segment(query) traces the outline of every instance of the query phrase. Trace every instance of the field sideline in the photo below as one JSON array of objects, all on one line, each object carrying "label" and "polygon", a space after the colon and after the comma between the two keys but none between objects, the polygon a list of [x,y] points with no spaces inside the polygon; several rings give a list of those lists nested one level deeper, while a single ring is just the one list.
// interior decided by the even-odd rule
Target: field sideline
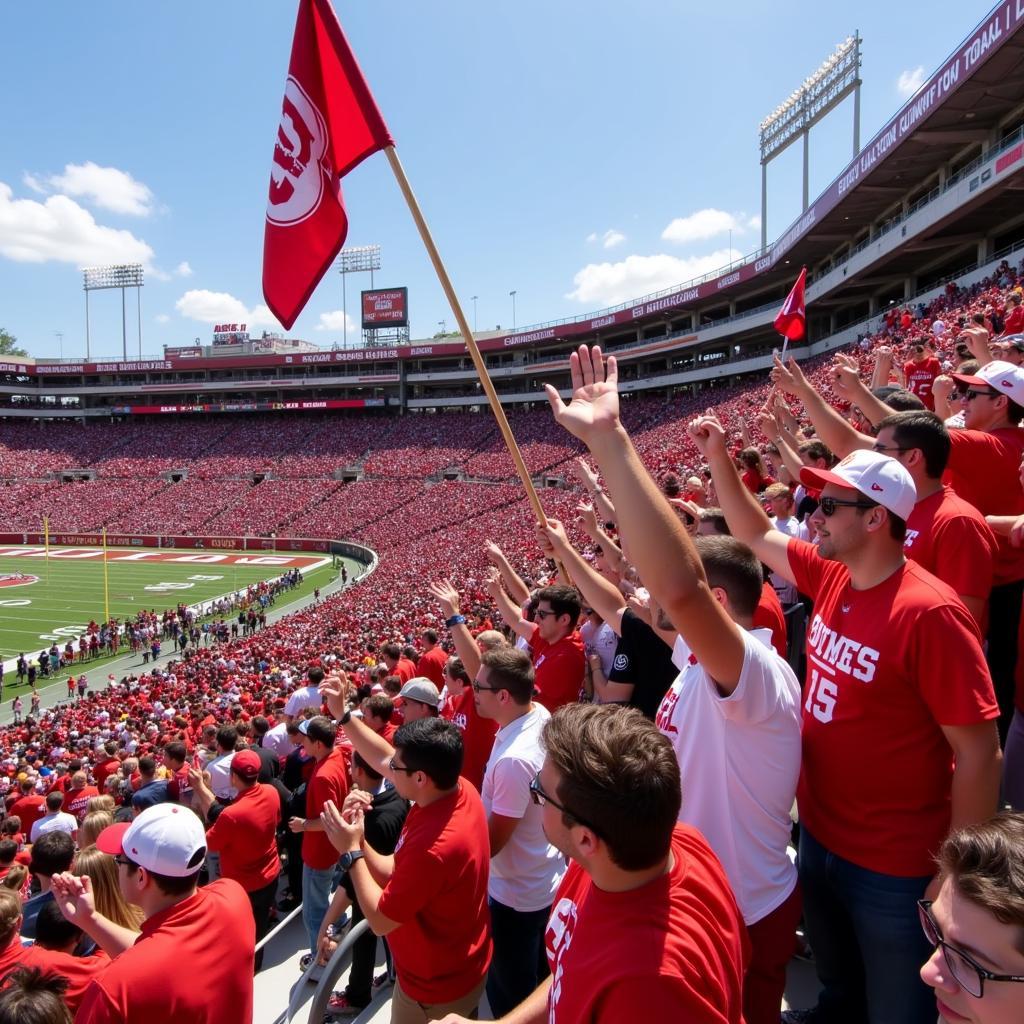
[{"label": "field sideline", "polygon": [[[22,652],[36,655],[55,640],[61,648],[70,637],[78,638],[91,619],[101,623],[104,614],[103,551],[95,548],[52,548],[48,560],[42,548],[23,546],[0,547],[0,659],[8,661]],[[144,608],[160,612],[181,602],[191,605],[203,604],[264,579],[273,579],[292,567],[300,568],[308,582],[323,586],[334,576],[329,555],[122,549],[109,549],[106,557],[110,614],[122,620]]]}]

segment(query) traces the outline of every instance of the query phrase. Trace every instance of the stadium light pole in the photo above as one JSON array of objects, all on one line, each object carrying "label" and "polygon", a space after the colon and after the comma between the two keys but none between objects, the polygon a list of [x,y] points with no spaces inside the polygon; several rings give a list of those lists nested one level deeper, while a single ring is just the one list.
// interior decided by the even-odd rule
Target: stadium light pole
[{"label": "stadium light pole", "polygon": [[470,298],[473,303],[474,315],[474,333],[476,333],[478,329],[477,318],[477,304],[478,296],[475,295]]},{"label": "stadium light pole", "polygon": [[759,124],[760,159],[762,170],[761,223],[761,249],[767,249],[767,168],[769,163],[799,138],[803,144],[802,212],[809,208],[809,136],[811,128],[822,120],[852,92],[854,97],[853,153],[855,157],[860,147],[860,97],[861,37],[857,31],[837,46],[834,52],[781,104]]},{"label": "stadium light pole", "polygon": [[512,289],[509,293],[512,300],[512,329],[514,333],[516,329],[516,297],[517,291]]},{"label": "stadium light pole", "polygon": [[144,269],[140,263],[113,265],[83,269],[83,285],[86,295],[86,361],[90,355],[89,292],[95,290],[120,289],[122,296],[122,328],[123,358],[127,362],[126,308],[125,293],[127,288],[135,288],[139,290],[138,302],[139,318],[139,350],[141,355],[141,289],[144,285]]},{"label": "stadium light pole", "polygon": [[347,348],[347,300],[346,275],[350,273],[369,272],[371,277],[371,289],[373,285],[373,272],[381,268],[381,248],[379,244],[365,246],[344,248],[340,251],[333,268],[342,276],[343,292],[343,348]]}]

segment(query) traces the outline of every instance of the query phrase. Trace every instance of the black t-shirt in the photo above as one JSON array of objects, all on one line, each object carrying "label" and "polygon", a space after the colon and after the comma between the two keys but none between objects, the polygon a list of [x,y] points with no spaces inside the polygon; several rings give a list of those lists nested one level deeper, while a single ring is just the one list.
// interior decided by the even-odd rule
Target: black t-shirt
[{"label": "black t-shirt", "polygon": [[626,608],[622,615],[621,632],[608,682],[633,684],[633,693],[627,704],[639,710],[652,721],[664,696],[678,672],[672,662],[672,650],[657,633],[630,609]]}]

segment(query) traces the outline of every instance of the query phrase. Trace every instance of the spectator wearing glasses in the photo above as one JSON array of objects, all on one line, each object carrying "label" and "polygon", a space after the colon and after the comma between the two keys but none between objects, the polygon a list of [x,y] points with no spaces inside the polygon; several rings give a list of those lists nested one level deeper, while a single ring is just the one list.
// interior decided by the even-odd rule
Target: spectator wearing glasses
[{"label": "spectator wearing glasses", "polygon": [[65,916],[114,959],[90,985],[76,1017],[78,1024],[123,1024],[138,1021],[177,1020],[210,1024],[251,1019],[253,1004],[253,974],[255,927],[244,890],[233,880],[223,878],[201,889],[196,886],[206,853],[206,834],[195,813],[176,804],[159,804],[144,811],[130,824],[112,825],[98,837],[97,848],[115,858],[122,895],[145,913],[141,936],[117,925],[96,911],[88,879],[66,874],[54,877],[54,894]]},{"label": "spectator wearing glasses", "polygon": [[988,821],[954,832],[944,843],[938,858],[942,885],[934,901],[920,902],[921,925],[933,952],[921,970],[921,977],[933,990],[941,1022],[969,1021],[973,1024],[1014,1024],[1024,1019],[1024,815],[1003,813]]},{"label": "spectator wearing glasses", "polygon": [[549,843],[543,831],[541,810],[531,801],[530,784],[544,761],[541,732],[551,713],[534,701],[534,671],[527,653],[505,645],[485,653],[472,688],[479,715],[499,725],[483,781],[482,798],[487,821],[491,860],[488,895],[494,950],[487,981],[488,1001],[492,1012],[499,1017],[513,1009],[535,990],[548,971],[544,937],[553,898],[566,867],[559,851]]},{"label": "spectator wearing glasses", "polygon": [[805,922],[823,989],[811,1020],[928,1022],[934,1011],[925,986],[915,983],[915,960],[923,956],[915,906],[931,880],[933,853],[950,829],[988,818],[995,808],[1000,756],[993,720],[997,711],[976,624],[951,589],[903,555],[906,524],[917,500],[912,478],[896,460],[875,452],[855,451],[830,471],[804,469],[802,479],[822,491],[819,509],[812,517],[821,541],[817,547],[781,535],[747,494],[731,465],[720,424],[707,417],[694,421],[689,431],[711,465],[718,493],[735,536],[749,544],[760,559],[792,581],[816,602],[807,640],[808,675],[803,720],[802,771],[798,794],[801,828],[799,863]]},{"label": "spectator wearing glasses", "polygon": [[[743,1019],[741,989],[747,942],[739,911],[720,863],[698,831],[677,822],[682,792],[678,766],[669,741],[635,709],[579,704],[563,707],[550,718],[542,734],[546,760],[531,786],[534,800],[541,805],[544,832],[571,862],[555,898],[545,937],[551,975],[504,1021],[609,1024],[622,1021],[698,1021],[736,1024]],[[465,1024],[466,1018],[451,1016],[441,1024]]]},{"label": "spectator wearing glasses", "polygon": [[[373,770],[390,779],[401,797],[413,803],[393,856],[385,856],[366,841],[364,829],[369,797],[364,791],[353,792],[342,807],[328,802],[321,817],[328,836],[341,855],[340,866],[348,872],[361,910],[375,934],[388,937],[398,979],[392,1001],[392,1024],[424,1024],[450,1013],[475,1014],[484,986],[492,951],[487,904],[489,854],[487,821],[479,795],[471,785],[460,778],[463,753],[460,731],[451,723],[438,718],[425,718],[403,725],[395,735],[394,748],[347,711],[339,719],[355,749]],[[328,679],[323,690],[332,711],[344,706],[344,681]]]}]

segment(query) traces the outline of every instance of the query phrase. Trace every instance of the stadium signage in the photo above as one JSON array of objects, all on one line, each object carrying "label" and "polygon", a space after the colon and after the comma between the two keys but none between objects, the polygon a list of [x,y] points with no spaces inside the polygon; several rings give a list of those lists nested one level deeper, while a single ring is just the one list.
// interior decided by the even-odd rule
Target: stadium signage
[{"label": "stadium signage", "polygon": [[362,328],[371,330],[383,327],[408,327],[408,288],[404,288],[365,290],[361,292],[362,312]]},{"label": "stadium signage", "polygon": [[18,373],[23,374],[27,372],[28,368],[22,364],[4,363],[0,362],[0,371]]}]

